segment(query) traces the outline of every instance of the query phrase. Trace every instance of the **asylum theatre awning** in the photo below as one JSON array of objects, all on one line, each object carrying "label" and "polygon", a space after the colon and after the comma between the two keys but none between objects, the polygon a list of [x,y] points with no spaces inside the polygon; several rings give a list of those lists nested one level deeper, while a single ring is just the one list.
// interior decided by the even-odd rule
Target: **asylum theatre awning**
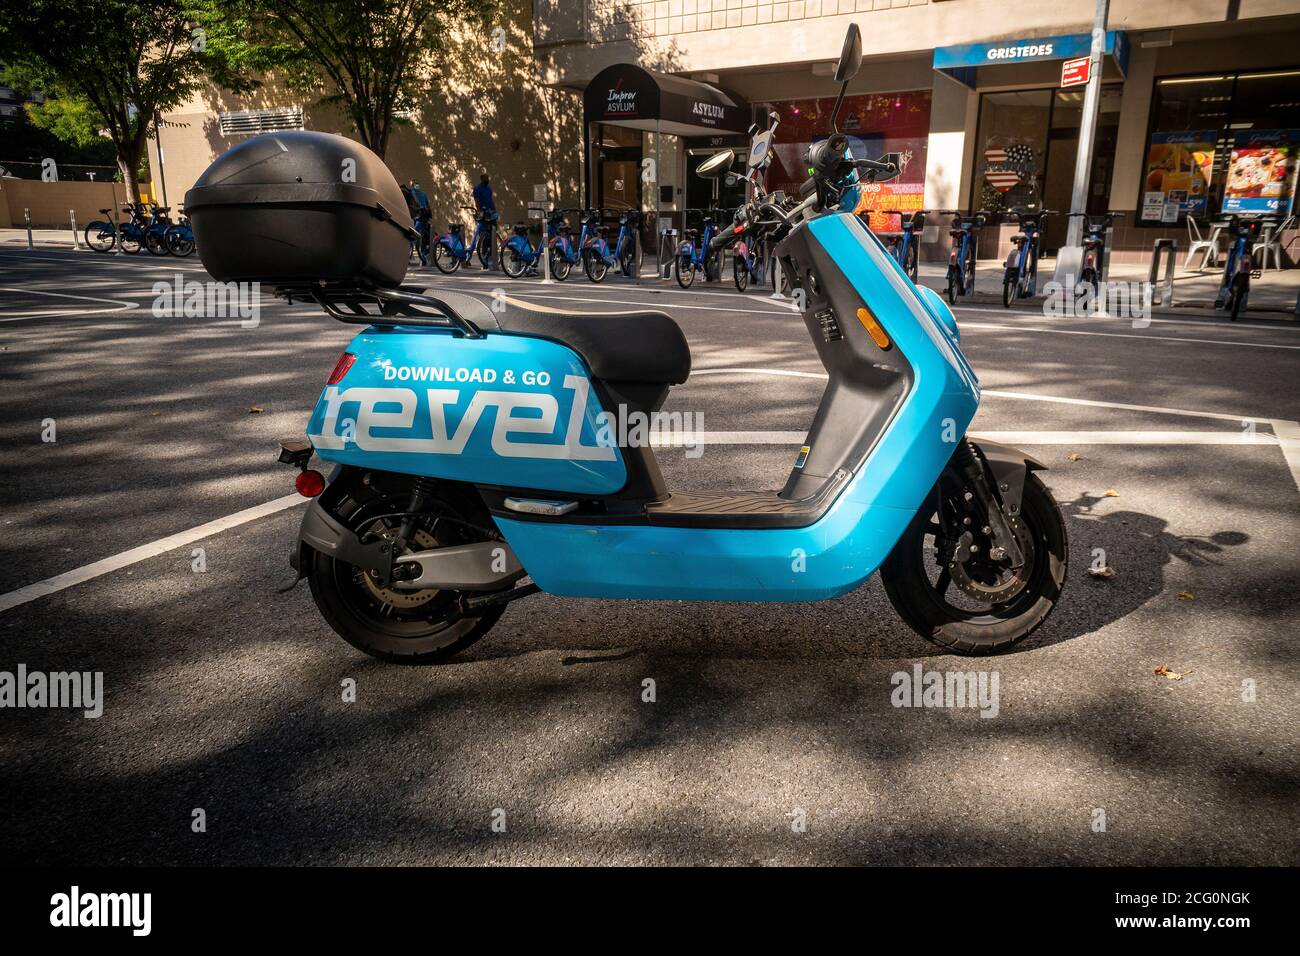
[{"label": "asylum theatre awning", "polygon": [[681,77],[650,71],[632,64],[615,64],[601,71],[588,84],[584,93],[584,127],[589,128],[591,123],[604,123],[686,137],[745,133],[751,122],[751,111],[747,103],[710,85]]}]

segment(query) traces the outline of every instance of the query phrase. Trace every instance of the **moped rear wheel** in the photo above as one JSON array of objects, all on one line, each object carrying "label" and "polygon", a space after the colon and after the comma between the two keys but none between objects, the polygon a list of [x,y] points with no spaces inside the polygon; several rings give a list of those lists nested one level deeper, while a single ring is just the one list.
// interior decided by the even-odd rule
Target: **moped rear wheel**
[{"label": "moped rear wheel", "polygon": [[[926,638],[956,654],[977,655],[1001,652],[1026,637],[1044,622],[1057,603],[1065,581],[1068,562],[1067,534],[1060,508],[1036,474],[1026,474],[1020,514],[1007,519],[1026,558],[1023,568],[1016,570],[987,558],[987,545],[962,562],[955,559],[952,547],[953,530],[942,523],[935,507],[936,495],[932,492],[880,570],[882,581],[892,605],[909,626]],[[977,535],[975,541],[982,544],[985,536]]]},{"label": "moped rear wheel", "polygon": [[[461,592],[442,589],[405,590],[379,586],[367,571],[313,550],[305,569],[314,601],[329,626],[352,646],[371,656],[393,663],[434,664],[445,660],[479,640],[504,613],[505,604],[489,606],[471,614],[462,608]],[[440,493],[417,528],[410,551],[454,546],[489,539],[490,519],[478,504],[450,486]],[[389,538],[395,537],[410,495],[407,489],[396,485],[390,494],[363,494],[358,482],[357,498],[345,497],[341,508],[352,510],[338,516],[352,531]]]}]

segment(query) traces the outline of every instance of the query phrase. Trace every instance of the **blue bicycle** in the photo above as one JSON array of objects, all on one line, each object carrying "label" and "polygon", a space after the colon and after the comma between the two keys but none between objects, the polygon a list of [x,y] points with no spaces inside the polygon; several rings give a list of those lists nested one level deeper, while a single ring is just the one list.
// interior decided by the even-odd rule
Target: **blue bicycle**
[{"label": "blue bicycle", "polygon": [[971,215],[952,213],[954,217],[949,233],[953,241],[947,273],[947,297],[950,305],[955,305],[958,296],[972,294],[974,290],[977,241],[975,230],[983,228],[989,212],[981,210]]},{"label": "blue bicycle", "polygon": [[721,267],[720,254],[709,247],[717,229],[712,209],[703,218],[702,230],[687,229],[683,240],[679,245],[674,261],[674,273],[677,282],[682,289],[691,288],[697,271],[703,271],[706,281],[716,281],[720,278]]},{"label": "blue bicycle", "polygon": [[1036,293],[1037,269],[1043,220],[1056,212],[1045,210],[1034,212],[1027,210],[1012,210],[1021,231],[1011,238],[1013,247],[1006,261],[1003,284],[1003,305],[1009,308],[1014,299],[1031,297]]},{"label": "blue bicycle", "polygon": [[885,214],[901,216],[901,232],[879,236],[888,250],[911,280],[915,283],[919,275],[918,252],[920,239],[917,233],[924,228],[926,210],[920,210],[909,213],[898,210],[882,210]]},{"label": "blue bicycle", "polygon": [[567,230],[565,222],[565,210],[557,209],[549,214],[545,226],[545,237],[534,247],[529,238],[529,228],[526,222],[515,223],[510,236],[501,244],[499,258],[503,273],[512,278],[519,278],[525,275],[536,275],[543,249],[548,250],[553,274],[557,266],[558,258],[554,248],[562,229]]},{"label": "blue bicycle", "polygon": [[1235,321],[1240,313],[1246,310],[1249,294],[1251,277],[1258,278],[1262,273],[1254,267],[1253,246],[1265,224],[1278,224],[1278,217],[1265,215],[1246,216],[1230,215],[1226,217],[1227,227],[1225,231],[1235,237],[1226,257],[1222,281],[1215,300],[1215,308],[1229,312],[1231,321]]},{"label": "blue bicycle", "polygon": [[196,247],[195,241],[189,218],[182,206],[179,222],[168,227],[163,235],[167,251],[176,256],[183,257],[193,254]]},{"label": "blue bicycle", "polygon": [[634,277],[639,275],[641,259],[641,245],[639,239],[639,231],[642,221],[641,211],[628,208],[618,219],[619,231],[612,250],[609,246],[605,226],[597,221],[590,236],[583,247],[584,269],[589,280],[594,283],[600,283],[612,268],[618,268],[624,276]]},{"label": "blue bicycle", "polygon": [[[117,223],[110,219],[93,221],[85,227],[84,236],[88,247],[94,251],[106,253],[119,244],[122,252],[134,255],[148,244],[148,231],[153,227],[154,217],[145,215],[143,204],[126,204],[120,208],[131,217],[125,222]],[[111,216],[113,211],[107,207],[99,210],[104,216]]]},{"label": "blue bicycle", "polygon": [[475,230],[469,243],[465,243],[463,223],[450,222],[448,233],[439,237],[432,247],[432,261],[443,274],[454,274],[463,265],[468,266],[472,255],[476,255],[484,270],[492,268],[492,256],[497,247],[496,224],[500,216],[494,211],[479,210],[470,206],[460,207],[475,214]]}]

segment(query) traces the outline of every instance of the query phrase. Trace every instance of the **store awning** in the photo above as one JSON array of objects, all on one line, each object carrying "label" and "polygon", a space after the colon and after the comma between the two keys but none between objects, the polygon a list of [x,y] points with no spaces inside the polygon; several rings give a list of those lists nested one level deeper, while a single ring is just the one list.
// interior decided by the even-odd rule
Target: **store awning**
[{"label": "store awning", "polygon": [[[1073,34],[958,45],[934,49],[933,69],[944,72],[969,86],[975,86],[975,69],[985,66],[1071,59],[1089,56],[1091,49],[1091,34]],[[1108,31],[1105,38],[1104,55],[1111,58],[1122,75],[1126,74],[1129,46],[1126,34],[1122,31]]]},{"label": "store awning", "polygon": [[708,84],[677,76],[650,71],[633,64],[615,64],[603,70],[593,78],[584,91],[584,124],[597,122],[681,136],[693,137],[746,132],[751,123],[750,107],[744,101]]}]

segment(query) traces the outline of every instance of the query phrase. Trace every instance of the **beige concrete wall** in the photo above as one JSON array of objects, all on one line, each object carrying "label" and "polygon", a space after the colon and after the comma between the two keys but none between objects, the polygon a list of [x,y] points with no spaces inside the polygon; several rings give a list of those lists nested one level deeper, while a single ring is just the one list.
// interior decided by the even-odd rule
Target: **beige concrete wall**
[{"label": "beige concrete wall", "polygon": [[[548,81],[578,87],[611,63],[632,61],[674,72],[717,71],[792,66],[836,59],[848,22],[857,22],[862,29],[866,57],[892,55],[962,43],[1089,31],[1095,11],[1094,0],[1057,0],[1053,3],[1021,4],[1010,11],[1005,0],[922,0],[767,0],[694,0],[694,22],[673,13],[679,0],[588,0],[588,33],[594,44],[560,44],[547,49]],[[1109,25],[1111,29],[1138,31],[1193,24],[1217,24],[1225,19],[1226,0],[1113,0]],[[1240,0],[1238,22],[1297,13],[1295,0]],[[680,0],[683,12],[692,0]]]},{"label": "beige concrete wall", "polygon": [[79,232],[90,221],[104,218],[98,211],[102,208],[118,209],[126,200],[123,185],[104,182],[68,181],[48,183],[37,180],[13,179],[0,179],[0,228],[25,226],[24,209],[30,209],[33,227],[70,229],[69,210],[74,210]]},{"label": "beige concrete wall", "polygon": [[[570,206],[579,204],[581,184],[581,101],[572,91],[548,88],[540,82],[532,47],[532,8],[530,0],[506,0],[501,25],[507,34],[504,52],[491,50],[491,35],[466,31],[455,38],[443,67],[427,76],[427,94],[413,117],[394,131],[384,159],[399,181],[418,180],[431,199],[435,225],[442,231],[453,216],[468,221],[458,207],[472,202],[470,192],[483,169],[489,171],[503,223],[523,218],[534,184],[547,184],[555,201]],[[180,206],[183,194],[217,155],[248,138],[220,136],[217,112],[292,106],[303,107],[305,127],[356,137],[347,119],[334,109],[314,106],[312,97],[285,91],[272,82],[245,99],[211,89],[164,117],[163,143],[168,194],[172,207]]]}]

